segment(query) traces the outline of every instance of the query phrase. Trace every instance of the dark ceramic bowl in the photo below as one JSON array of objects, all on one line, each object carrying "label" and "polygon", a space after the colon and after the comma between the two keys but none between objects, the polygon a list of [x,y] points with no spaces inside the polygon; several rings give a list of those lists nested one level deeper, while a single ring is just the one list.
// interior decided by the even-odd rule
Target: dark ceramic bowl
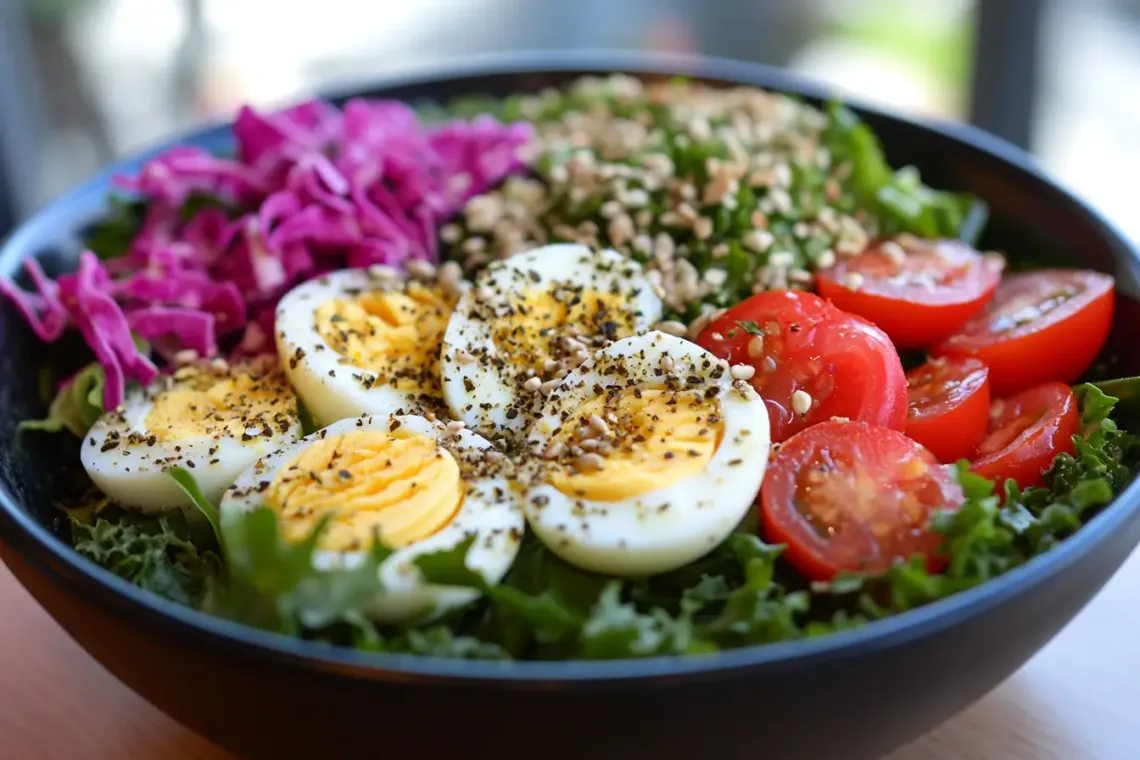
[{"label": "dark ceramic bowl", "polygon": [[[324,647],[229,624],[144,594],[70,551],[51,504],[63,489],[81,477],[74,447],[41,436],[15,441],[16,421],[41,412],[36,368],[45,353],[11,309],[0,315],[0,552],[20,581],[74,638],[117,677],[177,720],[245,757],[357,757],[407,749],[424,756],[687,757],[855,760],[878,757],[946,720],[1000,683],[1057,633],[1105,583],[1140,539],[1140,487],[1133,483],[1115,503],[1064,544],[995,581],[922,609],[820,639],[743,649],[706,657],[607,662],[490,663],[373,655]],[[1047,178],[1025,154],[1000,141],[965,127],[925,125],[863,107],[860,112],[883,139],[892,164],[915,163],[932,186],[973,191],[989,201],[992,216],[983,245],[1114,273],[1120,285],[1118,325],[1136,325],[1138,253],[1102,217]],[[763,86],[818,98],[826,93],[771,69],[723,61],[579,53],[508,56],[435,70],[358,91],[408,100],[535,90],[586,73],[639,72],[649,76],[682,73],[712,80]],[[78,247],[77,233],[105,210],[111,172],[136,173],[143,157],[123,162],[46,208],[11,237],[0,255],[0,275],[12,275],[26,256],[39,256],[54,267],[68,266]],[[227,145],[227,131],[221,127],[193,133],[176,141],[215,149]],[[1137,353],[1112,353],[1118,375],[1140,369]]]}]

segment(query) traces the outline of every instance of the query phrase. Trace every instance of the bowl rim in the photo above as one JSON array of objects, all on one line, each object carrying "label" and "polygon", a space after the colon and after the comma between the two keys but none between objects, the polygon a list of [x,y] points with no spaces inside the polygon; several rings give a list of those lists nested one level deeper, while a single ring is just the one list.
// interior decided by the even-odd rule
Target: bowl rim
[{"label": "bowl rim", "polygon": [[[929,637],[980,615],[1060,575],[1140,514],[1140,482],[1138,478],[1073,537],[1001,576],[918,609],[817,638],[749,646],[706,655],[603,661],[474,661],[425,656],[368,652],[324,645],[241,625],[171,602],[141,590],[83,557],[22,508],[5,484],[0,484],[0,533],[16,553],[38,571],[114,612],[193,644],[209,646],[222,653],[365,680],[530,689],[688,683],[756,675],[759,670],[859,657]],[[766,65],[709,57],[626,51],[588,50],[584,51],[527,51],[471,56],[399,69],[381,77],[335,84],[323,97],[339,100],[360,92],[372,92],[514,74],[627,73],[635,75],[677,74],[775,90],[821,99],[837,94],[832,88]],[[0,247],[0,274],[10,275],[31,250],[42,229],[75,217],[72,207],[106,198],[113,175],[136,172],[144,160],[174,144],[219,145],[229,137],[229,120],[184,131],[107,166],[24,221]],[[1115,225],[1042,170],[1030,155],[1001,139],[970,126],[903,116],[842,92],[842,101],[857,111],[910,124],[964,144],[1046,185],[1080,210],[1112,245],[1130,254],[1130,267],[1140,267],[1140,252]]]}]

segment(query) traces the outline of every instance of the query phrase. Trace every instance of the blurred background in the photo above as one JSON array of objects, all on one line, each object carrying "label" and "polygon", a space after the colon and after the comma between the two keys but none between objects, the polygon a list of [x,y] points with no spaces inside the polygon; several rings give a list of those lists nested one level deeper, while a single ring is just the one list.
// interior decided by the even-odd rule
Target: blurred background
[{"label": "blurred background", "polygon": [[240,103],[277,104],[309,94],[327,85],[452,56],[517,49],[621,48],[696,52],[779,65],[829,82],[838,88],[910,113],[975,123],[1033,151],[1047,168],[1140,240],[1140,214],[1133,213],[1134,183],[1140,167],[1140,0],[572,0],[319,0],[0,0],[0,233],[103,164],[186,126],[231,114]]}]

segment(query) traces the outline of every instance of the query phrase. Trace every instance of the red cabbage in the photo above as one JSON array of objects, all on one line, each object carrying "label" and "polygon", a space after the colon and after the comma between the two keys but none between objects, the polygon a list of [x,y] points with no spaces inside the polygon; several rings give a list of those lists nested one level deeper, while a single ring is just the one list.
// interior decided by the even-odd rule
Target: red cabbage
[{"label": "red cabbage", "polygon": [[[472,196],[486,191],[510,174],[524,169],[519,153],[532,137],[526,123],[504,125],[489,117],[426,128],[404,103],[352,99],[342,109],[318,100],[268,114],[242,107],[233,126],[237,156],[224,159],[195,147],[178,146],[147,162],[136,178],[116,178],[116,182],[148,203],[142,222],[126,253],[101,266],[91,253],[82,254],[79,271],[50,282],[32,260],[26,266],[36,291],[28,293],[9,282],[0,282],[0,292],[13,302],[41,340],[55,341],[69,325],[81,330],[107,375],[107,408],[119,404],[125,377],[143,382],[154,376],[155,367],[132,347],[131,331],[149,340],[166,359],[181,347],[209,356],[218,352],[218,339],[234,333],[237,354],[273,352],[273,313],[277,300],[300,281],[341,268],[379,264],[400,265],[414,259],[437,261],[437,228]],[[218,203],[185,205],[202,197]]]}]

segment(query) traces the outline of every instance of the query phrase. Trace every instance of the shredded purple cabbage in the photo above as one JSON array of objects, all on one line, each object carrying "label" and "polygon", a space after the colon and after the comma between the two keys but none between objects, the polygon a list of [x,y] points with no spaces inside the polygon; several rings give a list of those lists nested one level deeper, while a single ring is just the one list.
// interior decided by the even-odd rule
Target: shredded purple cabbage
[{"label": "shredded purple cabbage", "polygon": [[[147,383],[156,375],[155,366],[135,349],[131,332],[151,342],[164,359],[187,347],[206,357],[219,352],[219,339],[237,332],[235,354],[248,355],[274,351],[273,319],[276,300],[299,282],[336,269],[382,264],[399,266],[414,258],[437,262],[437,228],[469,199],[526,167],[518,155],[532,135],[529,123],[503,124],[489,117],[425,128],[411,108],[399,102],[353,99],[341,109],[318,100],[268,114],[242,107],[232,127],[237,146],[236,158],[218,157],[194,147],[178,146],[147,162],[136,178],[117,177],[115,184],[148,202],[144,219],[126,254],[101,264],[91,252],[82,253],[78,272],[51,281],[31,259],[25,265],[34,290],[30,292],[0,280],[0,292],[12,301],[41,341],[55,341],[71,326],[82,333],[106,372],[105,408],[120,404],[126,379]],[[185,202],[203,196],[222,203],[201,208],[190,219],[184,219]]]}]

